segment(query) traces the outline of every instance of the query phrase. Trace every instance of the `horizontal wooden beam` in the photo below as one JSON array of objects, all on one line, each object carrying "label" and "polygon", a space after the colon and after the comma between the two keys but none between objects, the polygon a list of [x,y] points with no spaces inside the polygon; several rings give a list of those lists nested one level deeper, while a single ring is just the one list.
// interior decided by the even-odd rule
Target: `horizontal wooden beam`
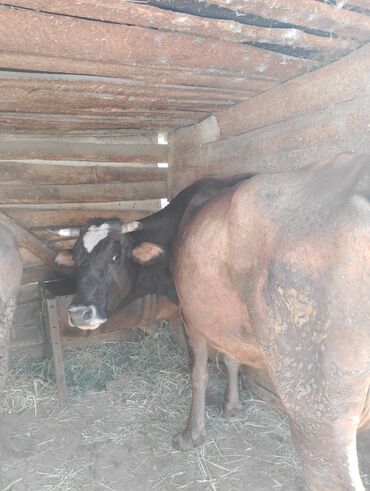
[{"label": "horizontal wooden beam", "polygon": [[[19,138],[13,141],[1,141],[0,148],[0,159],[35,159],[52,160],[121,162],[154,163],[167,161],[167,145],[142,145],[113,143],[109,145],[94,143],[71,142],[67,145],[58,141],[44,140],[36,141],[32,139]],[[73,173],[73,168],[68,168],[67,172]],[[60,168],[56,168],[54,172],[62,172]]]},{"label": "horizontal wooden beam", "polygon": [[[14,161],[0,161],[0,183],[29,183],[42,184],[46,183],[55,184],[77,184],[106,183],[114,181],[128,182],[147,181],[166,181],[167,169],[154,166],[143,165],[137,166],[121,165],[113,166],[81,165],[46,163],[34,163]],[[24,153],[27,153],[27,143],[25,143],[25,147]],[[110,144],[107,149],[109,153],[111,145]],[[0,150],[2,147],[2,143],[0,139]],[[59,158],[58,154],[53,158]]]},{"label": "horizontal wooden beam", "polygon": [[[60,61],[58,72],[64,72],[64,60],[75,60],[106,64],[167,67],[220,69],[267,75],[283,80],[296,76],[308,69],[319,65],[311,60],[292,57],[250,46],[211,40],[172,32],[160,32],[152,29],[101,22],[99,23],[73,17],[68,17],[6,7],[0,10],[0,21],[3,27],[0,32],[0,43],[3,53],[38,55],[39,59],[50,57]],[[27,35],[30,30],[35,34],[31,37]],[[39,68],[34,65],[34,70]]]},{"label": "horizontal wooden beam", "polygon": [[153,212],[158,210],[161,206],[160,199],[147,199],[143,200],[133,200],[109,202],[89,204],[90,203],[75,203],[53,204],[12,204],[0,205],[0,211],[14,211],[19,210],[20,212],[35,211],[53,211],[57,210],[62,211],[67,210],[71,211],[82,210],[89,210],[97,213],[107,211],[115,212],[126,211],[134,211]]},{"label": "horizontal wooden beam", "polygon": [[91,117],[111,116],[113,114],[117,117],[131,115],[134,119],[136,112],[140,116],[143,111],[149,113],[153,111],[171,113],[175,118],[179,111],[186,111],[185,116],[188,117],[191,110],[199,118],[206,114],[226,108],[236,102],[217,100],[195,100],[185,97],[181,99],[172,99],[170,93],[160,98],[154,93],[148,93],[144,97],[120,95],[109,96],[90,93],[80,93],[56,92],[51,89],[43,92],[31,92],[20,98],[16,91],[12,91],[12,94],[4,94],[5,91],[0,88],[0,110],[47,114],[51,113],[85,115]]},{"label": "horizontal wooden beam", "polygon": [[[367,44],[355,52],[329,65],[290,81],[284,83],[274,89],[218,113],[203,121],[197,125],[179,130],[177,139],[182,146],[187,140],[190,145],[208,143],[209,141],[232,137],[241,134],[282,121],[297,115],[313,111],[328,106],[349,100],[368,91],[368,83],[370,60],[370,45]],[[208,128],[206,134],[204,128]],[[213,129],[210,134],[209,128]]]},{"label": "horizontal wooden beam", "polygon": [[109,103],[115,97],[125,97],[129,100],[136,100],[133,98],[144,98],[150,96],[159,99],[169,98],[174,101],[206,101],[227,103],[238,102],[257,93],[265,88],[257,79],[252,86],[253,79],[250,81],[251,85],[248,90],[229,89],[220,87],[216,89],[206,86],[180,85],[172,85],[164,86],[160,84],[147,83],[145,84],[120,78],[80,75],[69,75],[46,73],[17,72],[4,70],[0,72],[0,96],[3,102],[7,99],[40,97],[40,100],[51,95],[57,96],[62,93],[65,97],[80,95],[80,97],[95,97],[99,100]]},{"label": "horizontal wooden beam", "polygon": [[124,221],[132,221],[147,216],[151,212],[143,210],[102,210],[86,209],[82,210],[78,209],[45,210],[19,209],[8,209],[3,212],[15,220],[25,228],[31,228],[34,234],[43,239],[55,239],[56,237],[48,233],[43,233],[42,228],[51,227],[78,226],[84,224],[89,220],[97,217],[108,218],[116,217]]},{"label": "horizontal wooden beam", "polygon": [[11,133],[58,135],[64,135],[73,134],[77,132],[82,133],[93,132],[105,130],[115,131],[125,129],[134,129],[143,130],[147,129],[166,130],[172,129],[197,122],[202,114],[204,118],[210,114],[197,112],[198,113],[184,111],[179,113],[171,112],[159,115],[154,111],[141,114],[137,113],[132,113],[131,115],[111,117],[103,116],[89,116],[50,114],[7,112],[0,113],[0,133]]},{"label": "horizontal wooden beam", "polygon": [[[199,90],[217,89],[223,91],[262,91],[272,87],[280,81],[276,78],[262,73],[257,74],[245,71],[241,74],[235,71],[220,69],[209,69],[205,67],[193,68],[170,66],[136,66],[113,63],[77,60],[62,58],[56,59],[51,56],[39,56],[35,54],[5,53],[0,51],[0,66],[9,70],[18,69],[44,72],[53,77],[61,72],[67,77],[76,76],[81,78],[108,79],[116,78],[124,81],[127,86],[145,86],[150,85],[168,89],[176,87]],[[41,75],[37,73],[33,75]]]},{"label": "horizontal wooden beam", "polygon": [[21,258],[23,266],[23,267],[27,267],[31,266],[40,265],[44,264],[43,261],[34,254],[27,249],[22,247],[19,247],[19,251]]},{"label": "horizontal wooden beam", "polygon": [[0,185],[0,204],[16,204],[27,203],[31,204],[44,203],[88,203],[120,201],[124,200],[158,198],[163,198],[167,196],[166,184],[162,181],[155,181],[151,182],[143,182],[121,183],[117,182],[106,184],[46,185]]},{"label": "horizontal wooden beam", "polygon": [[172,195],[191,183],[195,180],[208,175],[216,175],[235,174],[248,171],[255,172],[268,172],[298,168],[317,160],[325,160],[338,153],[349,151],[357,153],[370,153],[370,141],[368,137],[368,128],[370,127],[369,96],[362,96],[348,101],[302,115],[298,115],[282,122],[252,131],[246,134],[223,140],[202,145],[179,155],[175,162],[171,178],[171,191]]},{"label": "horizontal wooden beam", "polygon": [[31,233],[19,224],[13,219],[2,213],[0,213],[0,223],[6,227],[10,230],[14,237],[18,245],[25,248],[33,254],[39,258],[45,263],[51,267],[55,267],[54,260],[55,256],[55,252]]},{"label": "horizontal wooden beam", "polygon": [[[112,130],[108,129],[100,129],[86,133],[78,131],[67,133],[69,134],[61,134],[57,136],[58,141],[67,144],[71,141],[80,142],[93,142],[103,144],[119,143],[128,144],[157,144],[159,131],[156,129],[125,129],[121,128]],[[0,133],[0,139],[8,141],[12,141],[23,138],[28,139],[33,139],[38,141],[43,140],[56,139],[55,135],[51,135],[46,132],[41,134],[16,132],[14,130]]]},{"label": "horizontal wooden beam", "polygon": [[173,31],[235,43],[257,42],[282,46],[292,46],[319,52],[325,51],[332,56],[353,48],[354,44],[350,41],[339,39],[334,40],[329,37],[317,36],[293,29],[278,29],[247,25],[233,21],[203,17],[165,10],[153,6],[115,0],[111,1],[108,6],[104,0],[86,0],[67,4],[62,0],[53,0],[52,4],[47,0],[13,0],[11,5],[17,5],[22,7],[40,10],[44,12],[78,16],[101,21],[121,23],[157,29],[164,31]]},{"label": "horizontal wooden beam", "polygon": [[264,0],[254,0],[246,2],[243,0],[205,0],[210,4],[217,5],[243,13],[251,14],[281,22],[294,24],[311,29],[316,29],[337,34],[343,37],[357,39],[364,41],[370,40],[370,18],[362,14],[334,6],[332,4],[313,0],[276,0],[272,3]]}]

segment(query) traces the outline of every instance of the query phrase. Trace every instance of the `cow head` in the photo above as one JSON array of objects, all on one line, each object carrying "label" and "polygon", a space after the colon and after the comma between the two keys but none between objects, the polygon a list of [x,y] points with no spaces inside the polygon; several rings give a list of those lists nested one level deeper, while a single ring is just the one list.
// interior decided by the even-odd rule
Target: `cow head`
[{"label": "cow head", "polygon": [[116,219],[97,219],[88,223],[81,229],[66,229],[52,230],[63,236],[78,237],[73,250],[62,251],[57,255],[55,260],[58,265],[67,268],[74,268],[77,286],[77,291],[68,308],[71,325],[86,330],[96,329],[107,320],[107,315],[120,307],[125,299],[129,297],[133,288],[139,265],[146,265],[151,263],[163,254],[163,249],[154,243],[135,241],[131,233],[143,228],[142,222],[133,222],[125,224]]}]

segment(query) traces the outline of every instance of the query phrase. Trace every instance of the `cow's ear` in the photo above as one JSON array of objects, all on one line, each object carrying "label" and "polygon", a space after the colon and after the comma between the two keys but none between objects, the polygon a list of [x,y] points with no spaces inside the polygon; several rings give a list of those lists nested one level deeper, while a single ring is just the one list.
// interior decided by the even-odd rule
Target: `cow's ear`
[{"label": "cow's ear", "polygon": [[71,250],[65,249],[67,250],[63,250],[58,253],[54,260],[57,266],[63,268],[67,268],[69,269],[74,268],[75,265],[73,251]]},{"label": "cow's ear", "polygon": [[155,261],[164,254],[163,248],[157,244],[150,242],[143,242],[135,246],[132,250],[132,257],[134,261],[140,264],[144,265],[149,264]]}]

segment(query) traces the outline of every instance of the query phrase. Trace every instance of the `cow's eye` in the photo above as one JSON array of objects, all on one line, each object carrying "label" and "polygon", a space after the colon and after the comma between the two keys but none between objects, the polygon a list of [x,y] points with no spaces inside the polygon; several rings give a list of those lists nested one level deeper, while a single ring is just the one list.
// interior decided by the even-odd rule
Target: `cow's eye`
[{"label": "cow's eye", "polygon": [[114,263],[118,263],[120,259],[119,255],[114,255],[112,258],[112,262]]}]

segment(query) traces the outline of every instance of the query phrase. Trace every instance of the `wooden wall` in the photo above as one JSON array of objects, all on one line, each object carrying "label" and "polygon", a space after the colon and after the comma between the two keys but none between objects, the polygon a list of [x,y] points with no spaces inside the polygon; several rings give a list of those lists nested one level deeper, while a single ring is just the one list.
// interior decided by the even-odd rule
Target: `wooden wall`
[{"label": "wooden wall", "polygon": [[[160,199],[167,197],[167,169],[158,167],[158,163],[167,163],[167,144],[158,144],[158,132],[142,132],[122,131],[112,133],[108,136],[97,135],[60,137],[0,134],[0,212],[5,214],[40,239],[52,249],[56,250],[73,247],[74,241],[56,237],[48,232],[46,228],[60,226],[78,226],[95,217],[117,217],[125,221],[137,219],[160,209]],[[37,282],[58,277],[57,273],[44,264],[41,260],[24,247],[20,247],[24,270],[21,289],[11,335],[11,350],[18,357],[28,353],[35,357],[42,356],[44,339],[41,323],[41,302]]]},{"label": "wooden wall", "polygon": [[285,83],[249,100],[217,113],[198,124],[172,132],[169,138],[169,188],[171,196],[196,179],[208,175],[228,175],[245,171],[273,171],[301,167],[313,161],[327,158],[341,151],[370,152],[370,45],[368,44],[338,61]]}]

